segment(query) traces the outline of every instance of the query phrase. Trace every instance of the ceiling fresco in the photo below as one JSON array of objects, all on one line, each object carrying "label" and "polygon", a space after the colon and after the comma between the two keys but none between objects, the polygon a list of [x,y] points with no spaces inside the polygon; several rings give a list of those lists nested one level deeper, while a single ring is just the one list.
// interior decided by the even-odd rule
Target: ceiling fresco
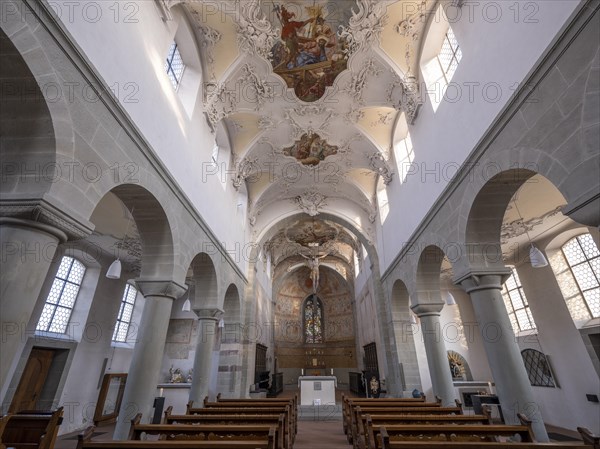
[{"label": "ceiling fresco", "polygon": [[293,88],[298,98],[303,101],[310,102],[317,100],[325,94],[326,87],[332,86],[336,77],[347,68],[349,54],[346,39],[338,37],[337,30],[341,27],[348,27],[351,16],[347,0],[322,1],[296,1],[283,3],[275,2],[265,2],[263,9],[268,8],[276,16],[276,23],[271,22],[280,28],[280,34],[271,51],[271,61],[274,72],[284,79],[288,87]]},{"label": "ceiling fresco", "polygon": [[283,149],[283,153],[284,155],[293,157],[304,165],[317,165],[328,156],[337,154],[338,150],[337,146],[330,145],[316,133],[311,134],[303,134],[300,139],[291,146]]}]

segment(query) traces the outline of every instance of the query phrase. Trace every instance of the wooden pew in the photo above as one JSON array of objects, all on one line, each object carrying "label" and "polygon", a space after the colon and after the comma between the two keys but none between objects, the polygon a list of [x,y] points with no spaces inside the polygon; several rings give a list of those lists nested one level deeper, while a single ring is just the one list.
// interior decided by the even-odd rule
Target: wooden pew
[{"label": "wooden pew", "polygon": [[62,422],[63,407],[59,407],[55,412],[44,412],[28,414],[18,414],[10,415],[4,425],[4,428],[0,437],[0,443],[7,447],[19,449],[33,448],[44,449],[52,449],[55,443],[59,427]]},{"label": "wooden pew", "polygon": [[[436,396],[436,402],[426,402],[424,394],[421,398],[352,398],[342,395],[343,419],[344,432],[348,435],[348,430],[351,426],[353,410],[354,406],[385,407],[441,407],[441,399]],[[456,401],[458,406],[458,401]]]},{"label": "wooden pew", "polygon": [[375,441],[370,438],[373,436],[368,433],[369,426],[376,426],[419,425],[446,425],[450,424],[459,425],[488,425],[492,424],[490,415],[428,415],[424,414],[416,415],[368,415],[363,414],[359,423],[358,446],[361,449],[372,449],[376,447]]},{"label": "wooden pew", "polygon": [[252,416],[261,415],[284,414],[284,425],[286,429],[292,444],[293,444],[295,434],[296,426],[291,420],[290,405],[270,407],[220,407],[198,408],[193,408],[193,403],[188,403],[187,412],[188,415],[199,415],[203,416],[212,415],[247,415]]},{"label": "wooden pew", "polygon": [[588,429],[584,427],[578,427],[577,429],[579,432],[585,444],[591,445],[594,449],[600,449],[600,436],[594,434]]},{"label": "wooden pew", "polygon": [[[531,426],[515,425],[409,425],[379,426],[370,424],[368,431],[370,440],[375,442],[375,449],[384,449],[386,439],[391,444],[397,441],[410,442],[420,441],[431,442],[437,442],[442,448],[450,441],[462,442],[497,442],[499,437],[510,437],[519,436],[521,441],[527,443],[535,442]],[[386,433],[381,433],[384,428]]]},{"label": "wooden pew", "polygon": [[208,415],[171,415],[172,406],[165,411],[165,416],[163,424],[170,425],[176,424],[181,425],[203,425],[207,426],[214,425],[275,425],[278,429],[278,439],[277,446],[287,449],[292,449],[292,443],[289,431],[285,424],[285,414],[259,415],[242,415],[230,414]]},{"label": "wooden pew", "polygon": [[78,435],[78,443],[76,449],[276,449],[276,429],[273,425],[270,430],[267,438],[263,440],[237,440],[215,441],[181,440],[141,441],[137,440],[113,441],[92,441],[91,437],[95,428],[94,426],[90,426],[82,433]]},{"label": "wooden pew", "polygon": [[342,394],[342,415],[344,432],[348,437],[349,442],[352,443],[350,431],[351,427],[353,411],[353,406],[386,407],[441,407],[441,401],[425,403],[425,396],[418,398],[351,398]]},{"label": "wooden pew", "polygon": [[[226,399],[221,397],[221,393],[218,393],[216,397],[216,402],[223,403],[233,402],[250,403],[258,401],[261,402],[275,403],[292,401],[293,406],[297,408],[298,402],[298,394],[296,394],[291,398],[271,398],[249,399]],[[208,402],[208,395],[205,399],[205,402]]]},{"label": "wooden pew", "polygon": [[385,426],[381,426],[379,436],[378,447],[385,449],[444,449],[448,448],[453,449],[542,449],[546,448],[551,449],[564,449],[573,447],[579,449],[594,449],[591,445],[587,444],[554,443],[540,443],[532,442],[516,443],[508,442],[504,443],[494,442],[452,441],[399,441],[391,440]]},{"label": "wooden pew", "polygon": [[6,446],[1,442],[2,440],[2,436],[7,423],[11,416],[12,415],[6,415],[1,417],[0,418],[0,449],[6,449]]},{"label": "wooden pew", "polygon": [[439,406],[435,407],[427,406],[428,407],[402,406],[379,407],[379,403],[376,407],[372,407],[352,406],[349,427],[349,431],[347,435],[349,442],[357,448],[361,437],[360,424],[362,414],[379,415],[409,415],[419,414],[432,415],[452,415],[450,414],[463,415],[462,404],[455,407],[443,407]]},{"label": "wooden pew", "polygon": [[[225,399],[221,397],[221,393],[218,393],[216,397],[216,402],[221,405],[224,404],[238,404],[251,406],[258,402],[268,404],[267,406],[287,404],[289,403],[292,414],[292,418],[297,424],[298,416],[298,394],[294,394],[293,398],[278,398],[242,399]],[[208,395],[204,400],[205,407],[208,402]],[[296,427],[296,433],[297,431],[297,425]]]},{"label": "wooden pew", "polygon": [[520,443],[508,442],[504,443],[500,442],[481,442],[439,441],[397,441],[391,440],[385,426],[380,427],[380,442],[377,444],[383,449],[477,449],[542,449],[546,448],[553,449],[564,449],[572,447],[579,449],[592,449],[591,445],[584,444],[574,445],[562,443],[547,443],[525,442]]},{"label": "wooden pew", "polygon": [[280,437],[276,426],[266,425],[183,425],[173,424],[169,425],[159,424],[139,424],[134,426],[132,432],[133,436],[132,440],[146,440],[150,437],[151,439],[172,441],[181,440],[208,441],[230,441],[234,440],[249,441],[257,440],[262,441],[267,440],[272,433],[275,441],[275,449],[283,449],[283,441]]},{"label": "wooden pew", "polygon": [[[204,408],[222,408],[227,407],[234,408],[259,407],[280,407],[288,405],[290,413],[290,421],[292,424],[294,432],[293,433],[295,436],[298,432],[298,422],[297,409],[293,399],[256,399],[226,400],[215,402],[209,402],[207,396],[204,400]],[[188,404],[188,411],[193,405],[190,401]]]}]

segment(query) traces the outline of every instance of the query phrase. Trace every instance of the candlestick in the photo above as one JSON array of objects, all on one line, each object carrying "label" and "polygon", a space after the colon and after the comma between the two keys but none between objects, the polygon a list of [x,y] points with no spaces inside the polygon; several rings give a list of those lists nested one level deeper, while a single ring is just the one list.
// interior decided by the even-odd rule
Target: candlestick
[{"label": "candlestick", "polygon": [[334,372],[333,371],[333,367],[331,370],[331,374],[333,377]]},{"label": "candlestick", "polygon": [[162,397],[163,397],[164,389],[165,388],[160,388],[160,392],[159,396]]},{"label": "candlestick", "polygon": [[304,369],[301,369],[301,375],[304,376]]}]

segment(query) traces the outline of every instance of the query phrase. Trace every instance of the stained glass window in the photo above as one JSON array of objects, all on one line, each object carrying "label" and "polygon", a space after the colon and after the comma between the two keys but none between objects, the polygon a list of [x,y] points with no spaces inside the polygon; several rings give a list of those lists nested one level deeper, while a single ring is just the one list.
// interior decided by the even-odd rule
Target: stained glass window
[{"label": "stained glass window", "polygon": [[169,52],[165,62],[165,70],[169,77],[171,81],[174,88],[177,89],[181,81],[182,76],[185,69],[185,65],[183,61],[177,45],[174,41],[169,50]]},{"label": "stained glass window", "polygon": [[322,304],[318,297],[312,294],[306,301],[304,307],[304,325],[305,343],[323,343],[323,319]]},{"label": "stained glass window", "polygon": [[600,317],[600,252],[591,235],[588,233],[576,237],[570,240],[562,247],[562,251],[582,296],[590,318],[595,318]]},{"label": "stained glass window", "polygon": [[65,333],[72,313],[86,268],[82,263],[71,257],[63,257],[40,318],[37,325],[36,330],[46,332],[61,333]]},{"label": "stained glass window", "polygon": [[512,273],[503,286],[502,294],[514,332],[537,329],[531,312],[517,272],[513,267],[511,267]]},{"label": "stained glass window", "polygon": [[445,36],[440,52],[438,56],[438,61],[443,72],[446,83],[449,83],[453,76],[462,58],[462,51],[451,27],[450,26]]},{"label": "stained glass window", "polygon": [[121,305],[118,316],[113,335],[112,340],[116,342],[126,342],[128,330],[131,322],[136,298],[137,294],[137,290],[129,284],[127,284],[122,298]]}]

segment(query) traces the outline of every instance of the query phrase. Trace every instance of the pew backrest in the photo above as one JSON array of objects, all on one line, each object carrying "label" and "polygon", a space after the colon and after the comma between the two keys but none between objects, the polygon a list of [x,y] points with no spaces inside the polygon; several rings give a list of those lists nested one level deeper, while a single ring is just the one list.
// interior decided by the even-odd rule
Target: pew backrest
[{"label": "pew backrest", "polygon": [[546,443],[524,442],[523,443],[509,442],[504,443],[500,442],[467,442],[445,441],[441,442],[419,441],[397,441],[391,440],[385,426],[380,428],[380,444],[383,449],[445,449],[449,448],[462,449],[558,449],[565,449],[565,447],[575,447],[578,449],[592,449],[592,445],[565,446],[564,443]]},{"label": "pew backrest", "polygon": [[292,444],[292,437],[290,434],[290,429],[286,427],[285,415],[281,414],[277,415],[273,415],[169,415],[165,417],[165,425],[203,425],[207,426],[214,425],[218,425],[222,426],[229,425],[276,425],[278,429],[278,447],[291,448]]},{"label": "pew backrest", "polygon": [[598,435],[593,434],[590,430],[584,427],[576,427],[579,432],[585,444],[591,445],[594,449],[600,449],[600,436]]},{"label": "pew backrest", "polygon": [[155,441],[137,441],[133,440],[117,441],[91,441],[95,426],[90,426],[78,436],[78,440],[77,449],[276,449],[276,430],[273,426],[267,438],[263,440],[250,440],[204,441],[187,440]]},{"label": "pew backrest", "polygon": [[50,449],[54,447],[59,427],[62,422],[63,406],[52,412],[45,412],[33,414],[18,414],[10,415],[6,421],[0,438],[0,442],[6,446],[18,448],[23,447],[35,447],[41,449]]},{"label": "pew backrest", "polygon": [[368,430],[369,435],[375,443],[375,448],[382,449],[386,446],[383,444],[384,436],[381,429],[385,429],[389,441],[395,440],[406,441],[435,441],[443,447],[448,442],[453,441],[466,443],[467,442],[497,442],[497,437],[513,437],[519,435],[521,442],[532,443],[535,441],[531,427],[519,425],[438,425],[430,426],[424,425],[378,426],[370,424]]}]

